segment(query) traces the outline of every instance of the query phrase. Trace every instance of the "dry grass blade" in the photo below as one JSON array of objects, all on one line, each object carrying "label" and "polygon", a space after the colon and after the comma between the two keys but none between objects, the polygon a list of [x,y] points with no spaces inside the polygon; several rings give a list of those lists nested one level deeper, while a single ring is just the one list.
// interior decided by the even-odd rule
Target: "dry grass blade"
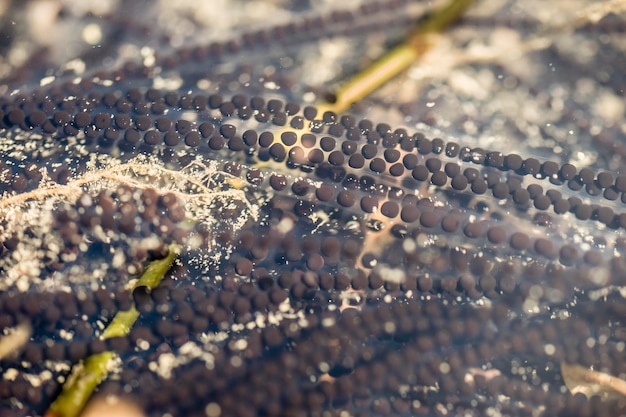
[{"label": "dry grass blade", "polygon": [[16,353],[27,343],[32,333],[32,327],[27,323],[22,323],[12,329],[5,335],[0,338],[0,360]]},{"label": "dry grass blade", "polygon": [[565,384],[572,394],[583,393],[587,398],[597,395],[606,400],[614,400],[626,398],[626,381],[602,372],[593,371],[582,366],[573,364],[568,364],[562,361],[561,366],[561,371]]}]

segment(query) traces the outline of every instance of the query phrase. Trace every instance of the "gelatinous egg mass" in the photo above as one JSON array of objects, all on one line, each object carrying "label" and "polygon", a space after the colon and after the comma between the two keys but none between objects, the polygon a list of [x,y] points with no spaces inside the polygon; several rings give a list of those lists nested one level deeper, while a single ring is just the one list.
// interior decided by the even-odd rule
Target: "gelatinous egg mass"
[{"label": "gelatinous egg mass", "polygon": [[[398,45],[448,1],[399,0],[150,2],[50,0],[0,4],[0,416],[43,416],[66,384],[70,370],[92,355],[114,351],[109,374],[96,388],[89,413],[115,405],[144,416],[272,416],[619,415],[624,412],[625,345],[626,222],[625,13],[620,1],[477,1],[446,31],[425,36],[423,51],[409,68],[341,113],[326,103],[345,83]],[[181,254],[160,285],[153,289],[134,283],[153,261],[168,257],[170,244],[182,245]],[[117,313],[136,308],[139,317],[126,336],[101,337]]]}]

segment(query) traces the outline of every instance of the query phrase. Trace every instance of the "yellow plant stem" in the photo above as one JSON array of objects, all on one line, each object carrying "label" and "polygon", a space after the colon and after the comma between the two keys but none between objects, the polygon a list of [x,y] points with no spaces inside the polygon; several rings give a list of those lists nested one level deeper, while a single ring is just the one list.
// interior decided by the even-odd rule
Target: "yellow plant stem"
[{"label": "yellow plant stem", "polygon": [[397,47],[385,55],[365,70],[355,76],[346,84],[339,89],[336,94],[336,101],[333,103],[322,103],[319,110],[322,115],[326,111],[332,111],[336,113],[340,113],[345,111],[354,103],[360,100],[370,94],[382,85],[402,72],[410,66],[417,59],[418,55],[417,51],[409,45],[404,44]]},{"label": "yellow plant stem", "polygon": [[409,41],[414,40],[416,36],[432,32],[440,32],[458,20],[466,10],[475,0],[451,0],[449,4],[445,7],[431,15],[425,22],[421,24],[409,38]]},{"label": "yellow plant stem", "polygon": [[[78,365],[74,366],[64,385],[61,393],[52,404],[45,417],[76,417],[81,413],[95,389],[107,376],[115,360],[118,356],[115,352],[106,351],[99,354],[92,355],[82,361]],[[168,257],[151,262],[133,287],[133,289],[144,286],[153,289],[157,287],[182,249],[179,245],[174,244],[170,246]],[[114,337],[121,337],[127,335],[138,318],[139,314],[134,305],[129,310],[118,312],[101,335],[102,340]]]},{"label": "yellow plant stem", "polygon": [[328,111],[339,113],[345,112],[353,103],[362,99],[405,70],[411,65],[430,48],[429,35],[440,32],[458,19],[475,0],[452,0],[446,7],[434,13],[413,32],[403,44],[390,51],[369,67],[352,78],[337,91],[334,103],[320,103],[321,113]]}]

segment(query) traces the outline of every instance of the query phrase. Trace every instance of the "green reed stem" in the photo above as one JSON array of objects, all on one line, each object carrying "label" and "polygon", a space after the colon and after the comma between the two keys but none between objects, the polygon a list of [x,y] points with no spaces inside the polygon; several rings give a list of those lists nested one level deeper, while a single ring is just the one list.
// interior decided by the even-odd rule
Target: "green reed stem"
[{"label": "green reed stem", "polygon": [[[82,361],[73,368],[64,385],[61,393],[52,404],[45,417],[76,417],[81,413],[96,387],[106,378],[118,356],[115,352],[108,351],[92,355]],[[151,262],[133,287],[133,289],[143,286],[153,289],[157,287],[181,251],[180,245],[172,244],[167,257]],[[101,339],[124,336],[128,334],[140,314],[133,305],[129,310],[118,312],[101,335]]]}]

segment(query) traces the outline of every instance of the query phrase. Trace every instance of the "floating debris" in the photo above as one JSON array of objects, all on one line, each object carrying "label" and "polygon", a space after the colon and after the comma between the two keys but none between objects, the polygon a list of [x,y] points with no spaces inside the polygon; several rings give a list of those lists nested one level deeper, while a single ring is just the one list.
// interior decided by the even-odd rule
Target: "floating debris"
[{"label": "floating debris", "polygon": [[22,323],[13,328],[4,329],[4,335],[0,339],[0,359],[2,359],[13,355],[17,355],[19,352],[28,341],[32,333],[31,326],[26,323]]}]

